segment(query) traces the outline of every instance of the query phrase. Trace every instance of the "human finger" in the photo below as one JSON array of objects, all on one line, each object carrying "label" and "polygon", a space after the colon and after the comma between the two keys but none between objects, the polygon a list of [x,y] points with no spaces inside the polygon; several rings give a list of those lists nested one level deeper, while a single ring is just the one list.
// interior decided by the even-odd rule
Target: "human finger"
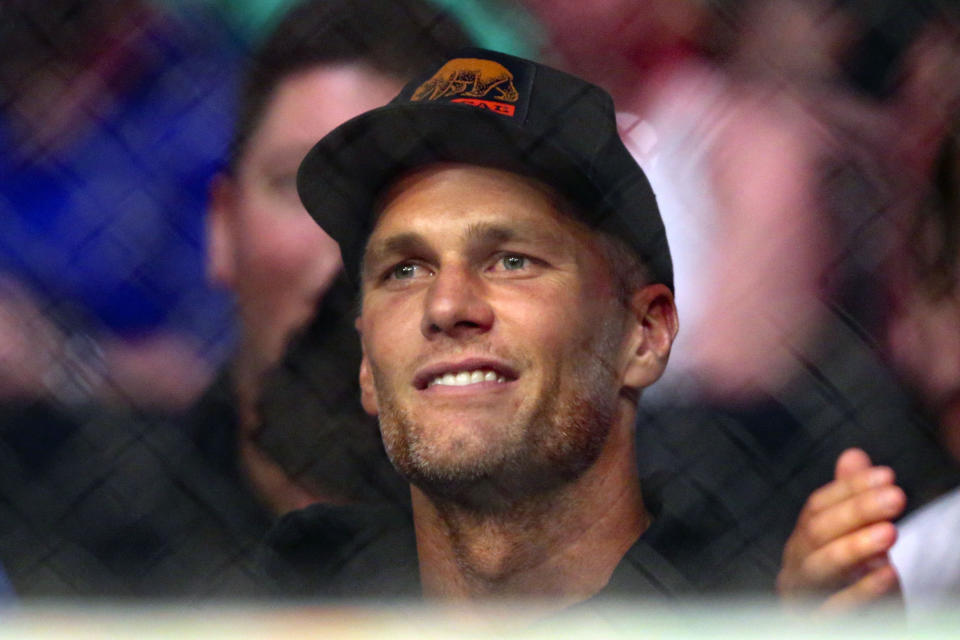
[{"label": "human finger", "polygon": [[830,508],[855,495],[875,488],[895,484],[895,475],[891,467],[881,466],[873,466],[859,471],[850,476],[835,480],[821,487],[813,492],[808,499],[800,516],[800,520],[811,517],[818,513]]},{"label": "human finger", "polygon": [[835,479],[843,479],[851,476],[858,472],[873,466],[869,455],[861,449],[857,448],[849,448],[842,452],[838,458],[835,467]]},{"label": "human finger", "polygon": [[895,485],[886,485],[865,490],[825,509],[814,512],[800,522],[797,531],[801,546],[811,551],[820,549],[840,538],[872,524],[895,519],[902,513],[906,505],[906,496],[902,489]]},{"label": "human finger", "polygon": [[896,541],[896,529],[891,522],[879,522],[863,528],[833,541],[805,557],[801,562],[796,572],[795,580],[796,584],[805,585],[812,590],[829,590],[856,580],[861,568],[875,567],[878,558],[883,557]]},{"label": "human finger", "polygon": [[839,591],[828,598],[821,607],[821,611],[833,613],[847,612],[883,598],[894,598],[900,596],[900,586],[898,576],[893,566],[888,562],[882,566],[874,569],[851,585]]}]

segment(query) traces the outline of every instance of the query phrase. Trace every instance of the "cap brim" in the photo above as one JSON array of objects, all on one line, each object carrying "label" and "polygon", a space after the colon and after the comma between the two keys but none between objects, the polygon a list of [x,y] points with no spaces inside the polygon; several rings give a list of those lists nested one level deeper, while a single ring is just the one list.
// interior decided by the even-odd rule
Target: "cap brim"
[{"label": "cap brim", "polygon": [[467,106],[444,104],[419,104],[403,103],[388,105],[361,115],[335,129],[311,149],[300,166],[297,181],[299,195],[309,214],[339,243],[349,278],[357,284],[366,239],[372,229],[375,199],[394,177],[413,168],[436,162],[460,162],[495,167],[534,177],[554,187],[576,202],[591,206],[604,198],[603,189],[589,178],[587,167],[543,136],[535,137],[505,117]]}]

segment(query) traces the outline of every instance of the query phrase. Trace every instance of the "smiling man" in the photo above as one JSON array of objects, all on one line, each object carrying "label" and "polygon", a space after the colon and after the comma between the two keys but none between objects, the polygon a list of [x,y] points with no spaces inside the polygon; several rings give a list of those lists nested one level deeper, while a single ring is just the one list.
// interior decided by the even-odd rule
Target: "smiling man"
[{"label": "smiling man", "polygon": [[[444,597],[549,596],[560,606],[590,597],[605,586],[627,552],[645,553],[650,520],[641,495],[634,449],[633,425],[640,391],[661,376],[678,326],[672,291],[672,270],[663,228],[649,184],[618,139],[610,98],[596,87],[552,69],[493,52],[480,51],[453,60],[407,86],[398,99],[337,129],[311,151],[300,170],[299,189],[308,210],[340,244],[347,267],[362,291],[359,329],[364,354],[360,372],[363,405],[380,419],[382,438],[392,462],[411,483],[421,584],[425,594]],[[676,581],[673,575],[651,579],[651,592]]]},{"label": "smiling man", "polygon": [[622,299],[612,262],[591,232],[564,212],[558,196],[535,180],[497,169],[457,164],[438,164],[412,173],[396,184],[386,196],[363,262],[363,310],[358,322],[365,354],[360,373],[366,410],[379,415],[384,442],[393,463],[412,484],[423,584],[427,593],[448,595],[533,594],[578,600],[597,592],[648,524],[634,462],[632,428],[638,391],[660,376],[678,325],[669,287],[661,283],[645,285]]},{"label": "smiling man", "polygon": [[[551,607],[564,607],[601,593],[673,596],[734,580],[717,562],[722,547],[736,544],[679,517],[678,505],[665,495],[658,510],[645,503],[636,462],[634,424],[642,390],[661,377],[678,327],[669,250],[653,192],[617,134],[612,101],[604,91],[575,77],[532,62],[488,51],[471,49],[410,83],[392,102],[339,126],[309,152],[298,173],[298,191],[308,211],[340,245],[347,271],[362,294],[357,326],[364,351],[359,376],[364,408],[378,417],[389,459],[411,484],[419,585],[427,597],[453,600],[519,596],[547,598]],[[787,591],[819,586],[800,571],[790,571]],[[792,561],[820,547],[804,538]],[[400,562],[397,551],[389,547],[380,562],[385,566]],[[739,541],[744,566],[750,551]]]}]

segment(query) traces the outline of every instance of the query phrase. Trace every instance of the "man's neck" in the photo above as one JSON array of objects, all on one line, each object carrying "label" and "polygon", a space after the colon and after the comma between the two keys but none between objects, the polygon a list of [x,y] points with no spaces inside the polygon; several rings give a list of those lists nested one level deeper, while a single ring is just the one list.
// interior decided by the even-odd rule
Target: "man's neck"
[{"label": "man's neck", "polygon": [[522,499],[508,509],[484,512],[452,502],[434,499],[414,487],[413,504],[422,583],[426,597],[451,600],[494,599],[521,597],[549,600],[557,609],[589,598],[603,588],[623,556],[650,523],[642,501],[630,425],[621,422],[613,429],[598,461],[577,480],[548,494]]}]

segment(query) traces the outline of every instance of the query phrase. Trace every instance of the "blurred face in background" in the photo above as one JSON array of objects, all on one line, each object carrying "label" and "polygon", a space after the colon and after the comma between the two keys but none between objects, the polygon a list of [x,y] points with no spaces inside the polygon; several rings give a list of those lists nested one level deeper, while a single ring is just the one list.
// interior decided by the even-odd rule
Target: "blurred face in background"
[{"label": "blurred face in background", "polygon": [[339,246],[310,218],[297,196],[295,181],[298,164],[312,145],[335,127],[354,116],[388,102],[401,89],[401,82],[354,65],[316,67],[292,75],[278,84],[232,175],[222,176],[214,186],[209,223],[209,276],[214,282],[231,290],[236,299],[241,329],[238,365],[257,375],[280,359],[290,333],[304,326],[341,267]]},{"label": "blurred face in background", "polygon": [[706,13],[703,2],[696,0],[592,0],[588,2],[559,2],[555,0],[524,0],[523,4],[544,24],[552,51],[560,54],[569,69],[603,83],[617,97],[618,89],[638,83],[637,70],[653,67],[674,55],[675,50],[696,45],[699,39]]}]

